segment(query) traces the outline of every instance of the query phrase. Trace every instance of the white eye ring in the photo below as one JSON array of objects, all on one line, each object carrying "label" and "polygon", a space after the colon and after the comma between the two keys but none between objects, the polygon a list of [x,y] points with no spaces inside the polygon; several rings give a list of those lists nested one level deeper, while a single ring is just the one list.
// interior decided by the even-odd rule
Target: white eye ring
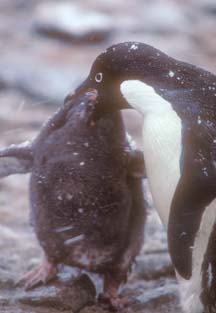
[{"label": "white eye ring", "polygon": [[104,75],[100,72],[101,73],[97,73],[95,77],[95,81],[99,83],[102,82],[103,76]]}]

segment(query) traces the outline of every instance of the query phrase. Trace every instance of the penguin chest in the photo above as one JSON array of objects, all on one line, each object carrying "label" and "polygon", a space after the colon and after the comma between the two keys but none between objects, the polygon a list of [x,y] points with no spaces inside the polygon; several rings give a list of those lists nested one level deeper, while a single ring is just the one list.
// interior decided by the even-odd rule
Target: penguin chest
[{"label": "penguin chest", "polygon": [[120,87],[123,96],[131,106],[141,113],[144,118],[143,135],[144,153],[146,169],[151,191],[155,205],[165,225],[167,225],[171,203],[180,177],[180,167],[181,149],[182,137],[181,130],[182,128],[181,121],[171,104],[157,93],[154,88],[146,84],[142,81],[136,80],[129,80],[123,82]]},{"label": "penguin chest", "polygon": [[154,202],[157,209],[164,224],[167,225],[172,200],[180,177],[180,173],[181,143],[182,139],[181,132],[181,122],[175,111],[168,111],[157,115],[153,114],[147,115],[144,120],[143,131],[143,136],[144,152],[147,174]]}]

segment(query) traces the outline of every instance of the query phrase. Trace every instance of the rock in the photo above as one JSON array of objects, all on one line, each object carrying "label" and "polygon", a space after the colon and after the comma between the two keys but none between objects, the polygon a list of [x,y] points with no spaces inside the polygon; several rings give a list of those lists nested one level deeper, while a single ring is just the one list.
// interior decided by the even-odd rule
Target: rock
[{"label": "rock", "polygon": [[77,279],[72,278],[71,280],[65,281],[60,281],[54,282],[47,286],[42,286],[35,289],[31,291],[26,292],[21,288],[12,289],[13,285],[9,282],[4,287],[4,292],[2,292],[0,299],[0,305],[10,305],[15,302],[18,308],[20,304],[29,306],[33,307],[41,307],[53,309],[64,310],[72,310],[72,312],[76,312],[81,310],[84,307],[93,303],[94,303],[95,299],[96,292],[93,284],[89,278],[85,273]]},{"label": "rock", "polygon": [[0,10],[6,10],[6,9],[10,11],[10,12],[14,10],[22,10],[31,7],[33,3],[35,0],[28,1],[28,2],[24,0],[16,0],[15,2],[12,0],[1,0],[0,3]]},{"label": "rock", "polygon": [[135,267],[134,272],[135,270],[136,275],[139,279],[152,280],[158,279],[162,277],[174,276],[174,269],[173,267],[169,256],[168,253],[156,253],[154,254],[146,254],[142,255],[137,258]]},{"label": "rock", "polygon": [[148,32],[162,34],[169,34],[181,32],[185,30],[191,24],[187,16],[186,12],[178,3],[174,2],[161,1],[157,1],[157,5],[153,2],[143,2],[143,10],[140,10],[139,14],[140,18],[140,22],[137,27],[141,29],[145,32]]},{"label": "rock", "polygon": [[128,287],[125,287],[122,293],[122,296],[126,296],[130,300],[128,308],[123,311],[124,313],[131,312],[130,309],[134,313],[148,313],[152,312],[156,313],[167,312],[174,313],[172,312],[180,313],[181,311],[179,305],[178,285],[175,279],[163,278],[159,278],[161,279],[150,281],[143,281],[136,280],[128,285]]},{"label": "rock", "polygon": [[87,307],[80,311],[79,313],[108,313],[111,312],[103,308],[96,305],[88,307]]},{"label": "rock", "polygon": [[203,12],[209,15],[214,15],[212,16],[216,15],[216,4],[215,0],[194,0],[194,5],[198,6]]},{"label": "rock", "polygon": [[143,249],[143,253],[146,254],[159,253],[166,252],[168,251],[167,240],[167,235],[164,226],[160,220],[158,214],[154,208],[150,208],[152,209],[149,209],[145,231],[145,240]]},{"label": "rock", "polygon": [[4,84],[5,88],[13,89],[21,91],[28,96],[40,102],[42,101],[48,104],[53,104],[58,105],[62,104],[64,98],[67,93],[75,88],[83,79],[84,75],[81,67],[75,65],[70,67],[56,65],[45,62],[39,58],[30,55],[26,57],[18,53],[14,54],[9,52],[7,55],[2,55],[0,61],[0,79]]},{"label": "rock", "polygon": [[85,10],[81,8],[74,4],[66,2],[56,3],[47,2],[49,3],[41,4],[36,8],[35,15],[34,24],[34,28],[38,33],[52,37],[62,40],[74,43],[98,43],[104,41],[112,34],[113,28],[111,21],[107,15],[94,11],[89,10]]},{"label": "rock", "polygon": [[[214,38],[216,38],[216,20],[207,18],[205,19],[209,20],[205,22],[204,25],[200,23],[197,27],[196,31],[194,31],[193,36],[192,38],[197,46],[199,51],[203,51],[203,52],[214,60],[216,55],[215,45],[215,41]],[[214,72],[214,67],[213,70]]]},{"label": "rock", "polygon": [[[2,267],[3,264],[1,264],[0,269],[0,291],[6,290],[11,288],[13,289],[15,285],[14,278],[15,278],[13,274],[13,273],[10,272],[5,269],[3,265]],[[1,303],[1,299],[0,301]],[[9,299],[8,300],[9,302]]]}]

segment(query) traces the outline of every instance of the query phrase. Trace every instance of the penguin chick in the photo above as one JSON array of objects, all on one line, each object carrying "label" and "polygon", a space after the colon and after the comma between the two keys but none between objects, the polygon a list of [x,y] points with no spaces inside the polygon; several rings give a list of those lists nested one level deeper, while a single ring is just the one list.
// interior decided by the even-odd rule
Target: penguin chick
[{"label": "penguin chick", "polygon": [[134,259],[139,252],[143,242],[143,235],[146,216],[146,212],[143,193],[142,180],[144,173],[144,162],[142,152],[132,149],[126,137],[123,121],[119,112],[109,113],[95,121],[94,116],[99,105],[97,91],[92,90],[75,96],[69,96],[57,113],[45,124],[40,133],[27,149],[28,153],[23,153],[23,147],[11,147],[2,151],[0,157],[16,157],[20,161],[28,159],[29,163],[25,170],[31,171],[30,186],[31,220],[39,242],[44,252],[44,260],[40,266],[24,276],[19,282],[25,284],[26,289],[30,289],[41,283],[46,283],[57,276],[61,264],[73,266],[100,274],[104,277],[104,298],[108,297],[113,305],[117,305],[121,302],[118,297],[118,289],[121,283],[126,283],[128,272]]}]

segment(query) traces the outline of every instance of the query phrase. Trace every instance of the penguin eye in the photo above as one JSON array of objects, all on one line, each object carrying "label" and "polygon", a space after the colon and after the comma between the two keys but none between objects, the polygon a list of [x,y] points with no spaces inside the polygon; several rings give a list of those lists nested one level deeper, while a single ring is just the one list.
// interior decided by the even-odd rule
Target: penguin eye
[{"label": "penguin eye", "polygon": [[99,83],[102,82],[103,76],[104,75],[100,72],[99,74],[98,72],[95,76],[95,81]]}]

